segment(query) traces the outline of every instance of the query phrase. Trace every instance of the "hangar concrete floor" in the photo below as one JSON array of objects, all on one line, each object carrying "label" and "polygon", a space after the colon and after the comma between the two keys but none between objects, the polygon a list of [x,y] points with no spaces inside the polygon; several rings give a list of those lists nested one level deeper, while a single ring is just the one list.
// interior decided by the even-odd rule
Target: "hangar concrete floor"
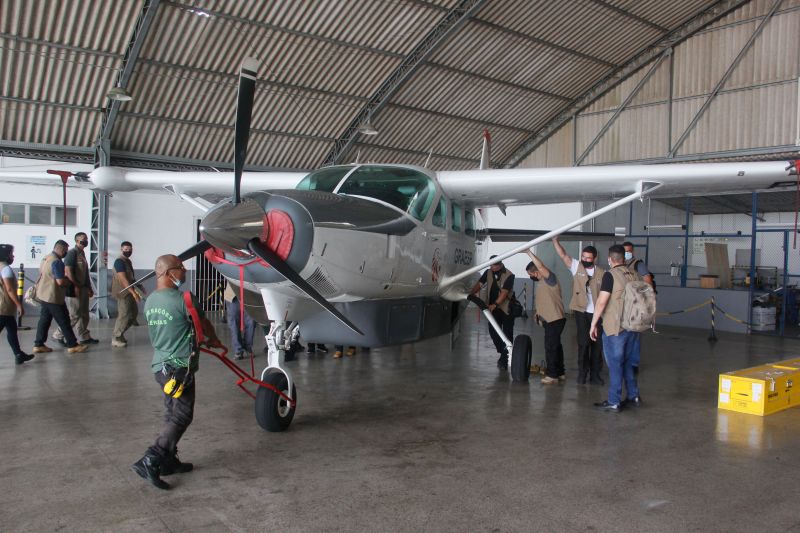
[{"label": "hangar concrete floor", "polygon": [[[575,385],[571,324],[566,331],[569,381],[562,385],[512,384],[506,372],[498,372],[484,323],[476,324],[471,312],[452,354],[445,337],[399,348],[377,349],[341,360],[304,354],[292,365],[299,387],[299,409],[290,431],[269,435],[255,425],[252,402],[233,385],[233,375],[213,360],[202,361],[195,421],[181,443],[182,457],[197,464],[194,473],[168,477],[175,487],[169,493],[156,490],[129,469],[160,428],[161,398],[149,370],[150,349],[145,327],[134,328],[129,349],[108,348],[111,321],[92,324],[93,333],[106,341],[88,354],[69,356],[57,350],[20,367],[14,366],[3,339],[0,363],[0,480],[0,528],[4,531],[583,531],[800,531],[797,507],[797,451],[800,447],[800,408],[764,418],[716,411],[717,373],[800,355],[798,341],[724,334],[712,348],[706,341],[707,332],[663,328],[661,335],[645,335],[640,383],[645,406],[618,414],[595,411],[591,403],[604,397],[605,387]],[[535,353],[542,354],[541,330],[536,331]],[[33,332],[21,332],[24,346],[31,347]],[[518,321],[518,330],[531,329],[531,321]]]}]

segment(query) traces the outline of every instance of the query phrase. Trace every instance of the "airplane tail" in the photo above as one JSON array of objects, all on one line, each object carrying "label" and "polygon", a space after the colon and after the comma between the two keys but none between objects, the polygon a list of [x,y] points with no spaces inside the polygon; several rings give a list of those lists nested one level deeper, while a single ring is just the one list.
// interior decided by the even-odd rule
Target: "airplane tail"
[{"label": "airplane tail", "polygon": [[484,139],[481,154],[480,170],[485,170],[490,168],[490,153],[491,137],[489,133],[488,129],[484,129],[483,136]]}]

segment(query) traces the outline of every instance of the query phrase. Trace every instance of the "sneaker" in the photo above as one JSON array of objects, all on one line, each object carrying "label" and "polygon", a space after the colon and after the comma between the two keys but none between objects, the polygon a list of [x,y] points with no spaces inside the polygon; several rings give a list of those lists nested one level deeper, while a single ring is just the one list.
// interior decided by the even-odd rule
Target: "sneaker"
[{"label": "sneaker", "polygon": [[81,340],[80,343],[82,345],[98,344],[99,342],[99,340],[92,338],[87,338],[89,339]]},{"label": "sneaker", "polygon": [[83,353],[88,351],[89,346],[86,344],[78,344],[78,345],[71,347],[70,347],[66,350],[70,353]]},{"label": "sneaker", "polygon": [[558,376],[558,380],[562,382],[566,381],[566,377],[565,374],[563,374]]},{"label": "sneaker", "polygon": [[34,354],[39,353],[49,353],[53,351],[52,349],[45,345],[40,345],[42,346],[34,346],[32,350]]},{"label": "sneaker", "polygon": [[356,351],[355,347],[349,347],[346,352],[346,354],[349,358],[350,357],[354,356]]},{"label": "sneaker", "polygon": [[606,411],[617,412],[621,411],[621,404],[614,404],[610,403],[606,400],[604,401],[595,403],[594,406]]},{"label": "sneaker", "polygon": [[541,379],[541,383],[544,384],[555,384],[559,383],[560,380],[558,378],[548,377],[550,376],[545,376],[545,377]]},{"label": "sneaker", "polygon": [[329,350],[327,348],[324,344],[317,344],[316,351],[323,353],[328,353]]},{"label": "sneaker", "polygon": [[237,353],[236,351],[235,358],[237,360],[242,360],[244,359],[244,355],[242,351],[238,351]]},{"label": "sneaker", "polygon": [[54,338],[57,342],[63,346],[66,346],[67,344],[66,340],[63,338]]},{"label": "sneaker", "polygon": [[640,396],[637,396],[631,399],[626,399],[621,402],[621,406],[627,407],[631,406],[636,407],[641,407],[642,403]]},{"label": "sneaker", "polygon": [[124,340],[120,338],[113,338],[111,342],[112,347],[126,347],[128,343]]},{"label": "sneaker", "polygon": [[309,343],[306,349],[306,353],[311,354],[315,352],[315,346],[313,343]]},{"label": "sneaker", "polygon": [[333,356],[334,359],[337,359],[342,358],[343,354],[344,353],[340,350],[336,350]]},{"label": "sneaker", "polygon": [[34,358],[34,354],[27,354],[23,352],[21,352],[15,356],[15,361],[17,365],[23,364],[24,363]]}]

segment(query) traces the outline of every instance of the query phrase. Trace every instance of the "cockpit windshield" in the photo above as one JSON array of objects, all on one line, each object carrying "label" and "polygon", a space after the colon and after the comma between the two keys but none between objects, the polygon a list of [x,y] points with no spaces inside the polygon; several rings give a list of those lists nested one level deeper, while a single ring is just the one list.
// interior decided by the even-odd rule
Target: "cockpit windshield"
[{"label": "cockpit windshield", "polygon": [[388,203],[409,214],[418,220],[424,220],[434,199],[436,192],[432,179],[422,172],[409,168],[372,165],[365,165],[357,168],[345,181],[337,192],[341,194],[355,195],[373,198]]},{"label": "cockpit windshield", "polygon": [[345,175],[354,168],[351,166],[335,166],[331,167],[325,167],[310,173],[295,187],[300,190],[315,190],[327,192],[333,192],[338,184]]},{"label": "cockpit windshield", "polygon": [[[411,168],[373,165],[362,165],[357,167],[349,166],[335,166],[323,168],[310,173],[295,187],[300,190],[313,190],[373,198],[392,205],[421,221],[425,219],[436,194],[435,186],[432,179],[424,173]],[[348,177],[337,190],[337,186],[346,175]]]}]

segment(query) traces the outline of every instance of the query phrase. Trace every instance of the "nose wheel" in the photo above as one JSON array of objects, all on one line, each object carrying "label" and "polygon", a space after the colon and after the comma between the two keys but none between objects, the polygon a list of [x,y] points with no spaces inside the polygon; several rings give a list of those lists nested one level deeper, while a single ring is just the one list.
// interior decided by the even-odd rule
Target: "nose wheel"
[{"label": "nose wheel", "polygon": [[[268,431],[273,432],[285,431],[291,423],[295,413],[296,405],[292,406],[287,400],[266,387],[259,387],[256,394],[255,407],[255,415],[259,426]],[[280,391],[296,401],[297,397],[296,390],[293,384],[290,395],[287,377],[283,374],[278,372],[266,375],[263,381],[274,386]]]},{"label": "nose wheel", "polygon": [[296,341],[299,334],[299,326],[274,321],[266,338],[268,351],[268,365],[262,372],[261,381],[274,387],[280,394],[267,387],[261,386],[256,390],[255,407],[255,414],[258,425],[269,432],[284,432],[292,422],[296,409],[296,403],[297,395],[291,373],[285,366],[285,359],[287,351],[291,350],[292,343]]}]

